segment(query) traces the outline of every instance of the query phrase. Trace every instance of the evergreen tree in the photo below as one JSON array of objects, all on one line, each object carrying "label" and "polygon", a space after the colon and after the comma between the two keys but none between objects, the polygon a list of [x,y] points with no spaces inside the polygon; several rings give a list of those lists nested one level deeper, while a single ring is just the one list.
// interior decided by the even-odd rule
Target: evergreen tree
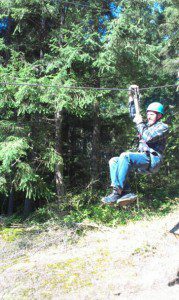
[{"label": "evergreen tree", "polygon": [[[29,1],[14,0],[10,1],[0,1],[0,71],[1,75],[0,96],[0,122],[1,126],[0,137],[0,159],[1,163],[0,190],[1,194],[9,199],[9,214],[18,206],[17,200],[23,198],[25,206],[24,212],[26,216],[33,201],[49,199],[56,199],[61,204],[65,188],[73,189],[74,185],[91,185],[98,188],[98,183],[103,183],[106,176],[105,169],[110,155],[117,155],[128,147],[134,132],[129,125],[127,101],[127,91],[120,91],[88,89],[88,87],[98,88],[105,87],[127,88],[131,83],[137,83],[140,87],[158,85],[172,84],[176,78],[177,44],[177,21],[178,17],[177,2],[168,0],[159,2],[142,0],[136,1],[93,1],[93,3],[82,1],[72,3],[55,0]],[[143,92],[143,108],[154,99],[165,102],[166,106],[170,104],[176,105],[176,98],[173,89],[158,90],[150,89]],[[69,89],[68,87],[86,87],[86,89]],[[176,145],[173,139],[172,148]]]}]

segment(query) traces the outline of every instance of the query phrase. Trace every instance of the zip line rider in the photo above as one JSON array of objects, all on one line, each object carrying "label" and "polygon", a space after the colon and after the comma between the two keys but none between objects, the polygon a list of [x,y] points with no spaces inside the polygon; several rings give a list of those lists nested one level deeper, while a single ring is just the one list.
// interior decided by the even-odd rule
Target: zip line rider
[{"label": "zip line rider", "polygon": [[161,120],[164,114],[164,108],[162,104],[158,102],[154,102],[149,105],[147,109],[147,123],[144,122],[140,113],[136,114],[136,112],[133,95],[134,90],[138,90],[139,89],[137,85],[131,85],[129,91],[129,108],[130,116],[135,124],[139,135],[139,141],[138,152],[124,152],[118,157],[114,157],[110,159],[109,163],[111,186],[113,190],[111,194],[102,198],[102,202],[105,204],[111,204],[116,203],[122,206],[134,201],[138,198],[134,193],[127,193],[127,187],[126,182],[128,174],[133,170],[137,170],[143,173],[153,173],[158,171],[163,159],[163,155],[166,144],[168,133],[168,125],[162,122]]}]

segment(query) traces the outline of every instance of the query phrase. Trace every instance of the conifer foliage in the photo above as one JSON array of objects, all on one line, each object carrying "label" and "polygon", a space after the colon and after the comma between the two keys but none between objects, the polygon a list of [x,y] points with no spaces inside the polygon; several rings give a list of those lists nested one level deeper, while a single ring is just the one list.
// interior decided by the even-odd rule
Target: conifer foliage
[{"label": "conifer foliage", "polygon": [[[107,0],[95,1],[82,1],[34,0],[28,1],[20,0],[0,1],[0,72],[1,76],[0,85],[0,182],[1,212],[11,214],[24,206],[26,215],[32,207],[44,204],[46,200],[62,202],[65,194],[68,189],[91,187],[95,189],[104,187],[107,181],[107,163],[110,156],[117,155],[128,147],[133,138],[134,130],[128,116],[127,109],[127,91],[98,90],[93,88],[109,87],[126,88],[131,84],[136,83],[141,87],[171,84],[176,83],[177,69],[177,30],[178,10],[176,1],[147,1],[143,0],[135,1],[111,1]],[[143,108],[154,99],[162,102],[170,110],[171,105],[174,113],[176,102],[176,94],[175,89],[148,89],[143,94]],[[176,155],[176,140],[170,138],[171,151]],[[175,134],[175,116],[170,118],[173,137]],[[173,160],[168,159],[168,168],[175,168]],[[67,87],[87,87],[76,89]],[[170,172],[165,167],[163,172]]]}]

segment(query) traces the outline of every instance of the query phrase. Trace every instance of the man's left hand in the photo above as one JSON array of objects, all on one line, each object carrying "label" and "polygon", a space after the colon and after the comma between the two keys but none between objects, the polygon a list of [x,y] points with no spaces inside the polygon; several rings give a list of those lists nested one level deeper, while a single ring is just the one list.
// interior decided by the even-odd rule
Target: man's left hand
[{"label": "man's left hand", "polygon": [[131,85],[129,88],[129,96],[133,96],[134,95],[134,91],[140,92],[139,91],[139,86],[137,85]]}]

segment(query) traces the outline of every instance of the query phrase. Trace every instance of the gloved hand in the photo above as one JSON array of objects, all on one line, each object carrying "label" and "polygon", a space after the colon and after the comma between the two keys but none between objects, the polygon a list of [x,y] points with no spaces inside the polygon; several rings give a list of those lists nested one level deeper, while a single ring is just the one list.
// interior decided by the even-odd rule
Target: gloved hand
[{"label": "gloved hand", "polygon": [[141,114],[136,114],[133,120],[133,123],[134,121],[137,125],[143,122],[143,120]]},{"label": "gloved hand", "polygon": [[138,90],[136,91],[139,92],[139,86],[135,85],[131,85],[129,88],[129,96],[133,96],[134,94],[134,90]]}]

